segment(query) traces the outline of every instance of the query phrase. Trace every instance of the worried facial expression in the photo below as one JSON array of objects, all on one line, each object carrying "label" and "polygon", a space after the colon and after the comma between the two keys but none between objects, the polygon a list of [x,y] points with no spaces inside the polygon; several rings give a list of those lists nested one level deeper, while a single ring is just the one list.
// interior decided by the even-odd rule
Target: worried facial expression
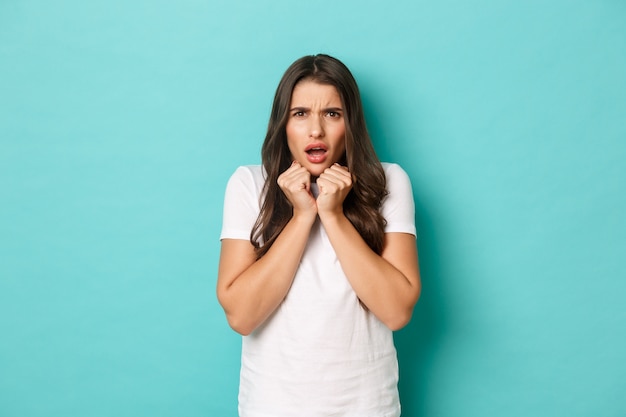
[{"label": "worried facial expression", "polygon": [[303,80],[296,85],[292,93],[286,132],[288,145],[292,158],[309,171],[313,177],[317,177],[327,168],[340,161],[345,153],[345,126],[344,111],[340,97],[335,87],[331,85],[322,84],[309,80]]}]

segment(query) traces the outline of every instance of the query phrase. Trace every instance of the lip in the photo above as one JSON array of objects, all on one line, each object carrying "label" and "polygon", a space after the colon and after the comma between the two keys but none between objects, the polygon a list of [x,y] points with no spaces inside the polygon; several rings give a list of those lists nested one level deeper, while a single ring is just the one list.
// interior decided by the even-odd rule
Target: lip
[{"label": "lip", "polygon": [[312,143],[306,146],[304,151],[307,152],[313,149],[317,148],[322,149],[325,151],[327,151],[327,147],[324,143],[318,142],[320,143]]},{"label": "lip", "polygon": [[[313,143],[306,146],[304,151],[307,159],[310,163],[317,164],[323,163],[327,159],[328,151],[326,144],[321,143]],[[322,152],[310,153],[308,152],[315,149],[323,151]]]}]

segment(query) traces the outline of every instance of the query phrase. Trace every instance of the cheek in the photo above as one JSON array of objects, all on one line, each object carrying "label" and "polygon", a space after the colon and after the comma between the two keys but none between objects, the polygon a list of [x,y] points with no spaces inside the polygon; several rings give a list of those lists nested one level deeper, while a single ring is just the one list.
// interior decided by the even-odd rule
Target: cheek
[{"label": "cheek", "polygon": [[336,130],[334,137],[335,136],[337,145],[345,150],[345,127],[341,127]]},{"label": "cheek", "polygon": [[293,160],[298,153],[297,141],[295,136],[289,134],[289,131],[287,131],[287,144],[290,155],[290,158]]},{"label": "cheek", "polygon": [[296,143],[301,136],[303,135],[302,128],[299,124],[295,123],[287,123],[286,128],[285,126],[285,131],[288,141],[293,142],[291,143]]},{"label": "cheek", "polygon": [[295,142],[295,136],[293,127],[288,124],[287,125],[285,129],[285,132],[287,140],[288,147],[289,147],[291,151],[292,147],[292,146]]}]

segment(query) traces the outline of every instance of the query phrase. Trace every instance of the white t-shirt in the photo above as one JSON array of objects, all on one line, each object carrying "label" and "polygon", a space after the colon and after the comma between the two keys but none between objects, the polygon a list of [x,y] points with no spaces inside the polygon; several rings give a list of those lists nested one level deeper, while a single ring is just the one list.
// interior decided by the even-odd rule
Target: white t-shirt
[{"label": "white t-shirt", "polygon": [[[391,331],[362,305],[348,282],[324,229],[318,219],[314,224],[292,285],[286,297],[274,313],[250,335],[243,337],[239,397],[239,412],[241,417],[396,417],[400,415],[400,405],[397,388],[398,376],[397,358]],[[223,227],[220,239],[249,239],[251,230],[260,211],[259,197],[265,180],[261,166],[244,166],[238,168],[228,182],[225,198]],[[415,235],[414,204],[410,180],[399,165],[383,163],[389,194],[383,202],[382,213],[387,222],[385,232],[401,232]]]}]

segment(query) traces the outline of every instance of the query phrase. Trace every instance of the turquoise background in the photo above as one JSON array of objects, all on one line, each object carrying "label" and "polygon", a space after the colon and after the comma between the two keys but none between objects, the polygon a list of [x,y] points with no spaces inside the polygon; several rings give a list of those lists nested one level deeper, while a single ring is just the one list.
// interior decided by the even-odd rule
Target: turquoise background
[{"label": "turquoise background", "polygon": [[395,334],[401,366],[401,392],[405,416],[449,417],[498,416],[626,416],[626,351],[626,4],[622,1],[488,1],[484,0],[296,2],[288,1],[55,1],[0,0],[0,417],[69,416],[235,416],[241,338],[229,329],[215,296],[223,192],[228,177],[238,165],[257,163],[275,88],[287,65],[304,54],[324,52],[338,56],[353,70],[362,90],[369,126],[382,160],[400,162],[413,180],[424,290],[410,326]]}]

